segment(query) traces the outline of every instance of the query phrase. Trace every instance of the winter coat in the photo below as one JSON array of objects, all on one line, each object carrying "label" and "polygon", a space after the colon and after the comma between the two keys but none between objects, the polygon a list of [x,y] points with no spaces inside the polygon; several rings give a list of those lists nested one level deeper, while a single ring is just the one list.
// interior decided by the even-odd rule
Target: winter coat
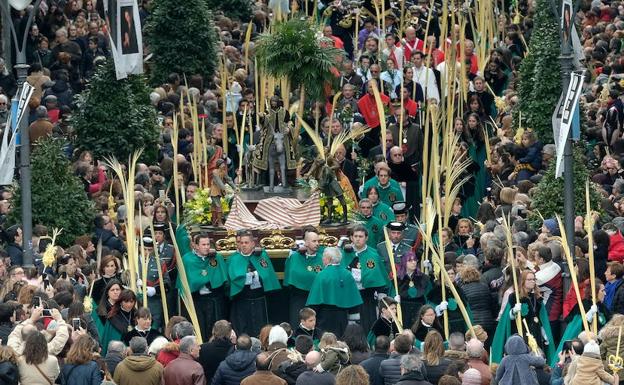
[{"label": "winter coat", "polygon": [[335,375],[337,375],[342,368],[348,365],[349,361],[349,353],[347,349],[336,347],[329,346],[321,350],[321,358],[320,365],[324,371],[328,371]]},{"label": "winter coat", "polygon": [[326,372],[317,372],[310,370],[304,372],[297,378],[296,385],[335,385],[335,377],[332,373]]},{"label": "winter coat", "polygon": [[426,379],[433,384],[438,384],[439,378],[443,376],[451,362],[452,361],[446,358],[441,358],[438,363],[438,365],[429,365],[425,363],[424,365],[426,369]]},{"label": "winter coat", "polygon": [[11,262],[11,265],[16,265],[20,266],[23,265],[23,250],[21,246],[17,244],[13,243],[8,243],[5,249],[5,250],[10,258]]},{"label": "winter coat", "polygon": [[354,365],[359,364],[364,361],[370,357],[370,352],[366,351],[367,352],[357,351],[351,351],[350,354],[350,363]]},{"label": "winter coat", "polygon": [[[600,346],[600,351],[602,360],[606,363],[607,360],[610,355],[615,355],[617,350],[617,345],[619,330],[619,326],[611,326],[610,324],[607,324],[599,331],[598,335],[601,341]],[[624,351],[624,338],[620,343],[619,353]],[[607,367],[605,364],[605,368]]]},{"label": "winter coat", "polygon": [[470,305],[470,309],[472,313],[472,320],[473,324],[480,325],[487,331],[493,330],[495,323],[493,313],[493,307],[489,287],[480,281],[467,283],[461,286],[467,300]]},{"label": "winter coat", "polygon": [[287,385],[286,381],[277,376],[269,371],[257,371],[252,375],[242,380],[240,384],[243,385]]},{"label": "winter coat", "polygon": [[622,263],[624,262],[624,237],[618,230],[614,235],[610,236],[610,240],[608,252],[608,261],[616,261]]},{"label": "winter coat", "polygon": [[[37,365],[27,364],[23,356],[18,357],[19,381],[20,385],[50,385],[50,382],[54,383],[60,373],[57,357],[49,355],[45,362]],[[42,377],[44,373],[46,378]],[[42,374],[39,370],[41,370]]]},{"label": "winter coat", "polygon": [[624,279],[621,279],[616,289],[612,299],[610,311],[613,313],[617,313],[624,314]]},{"label": "winter coat", "polygon": [[299,376],[303,373],[307,371],[307,364],[303,361],[293,361],[289,360],[282,362],[279,367],[277,375],[288,383],[288,385],[295,385]]},{"label": "winter coat", "polygon": [[[577,304],[576,290],[571,286],[564,298],[563,305],[563,312],[562,314],[565,319]],[[587,280],[579,283],[579,289],[581,298],[584,298],[585,289],[589,283],[589,280]]]},{"label": "winter coat", "polygon": [[385,360],[380,363],[379,374],[383,380],[383,385],[392,385],[396,384],[399,380],[401,376],[401,372],[400,361],[403,355],[393,352],[388,359]]},{"label": "winter coat", "polygon": [[256,353],[249,350],[236,350],[223,361],[219,365],[215,373],[212,381],[212,385],[238,385],[242,379],[249,376],[255,372],[255,365]]},{"label": "winter coat", "polygon": [[402,375],[396,385],[428,385],[437,384],[437,382],[431,382],[426,380],[424,375],[418,371],[412,371]]},{"label": "winter coat", "polygon": [[464,361],[468,360],[468,357],[466,352],[465,351],[461,351],[449,349],[450,350],[445,350],[444,355],[444,357],[449,359],[453,361]]},{"label": "winter coat", "polygon": [[505,344],[505,351],[507,354],[501,361],[496,373],[496,377],[495,381],[500,385],[538,385],[538,381],[535,372],[530,366],[541,367],[545,365],[545,359],[529,353],[528,347],[520,335],[512,335]]},{"label": "winter coat", "polygon": [[1,324],[0,325],[0,334],[1,344],[6,346],[8,341],[8,338],[14,327],[11,323],[3,323]]},{"label": "winter coat", "polygon": [[189,354],[181,352],[179,356],[165,367],[162,377],[162,384],[171,385],[207,385],[206,380],[202,366]]},{"label": "winter coat", "polygon": [[271,356],[270,361],[269,370],[274,374],[278,375],[279,371],[279,367],[282,362],[288,361],[289,352],[286,345],[280,342],[275,342],[268,346],[267,353]]},{"label": "winter coat", "polygon": [[124,360],[124,358],[123,354],[115,352],[107,352],[107,353],[104,359],[107,368],[112,377],[114,375],[117,366]]},{"label": "winter coat", "polygon": [[3,361],[5,362],[0,362],[0,385],[17,385],[19,380],[19,374],[18,367],[14,364],[8,361]]},{"label": "winter coat", "polygon": [[491,371],[489,366],[480,359],[471,358],[467,363],[470,368],[473,368],[479,371],[481,375],[481,385],[490,385],[492,377]]},{"label": "winter coat", "polygon": [[174,342],[171,342],[166,344],[160,351],[157,355],[156,359],[165,367],[172,361],[178,357],[180,353],[178,344]]},{"label": "winter coat", "polygon": [[143,355],[133,355],[127,357],[117,365],[113,378],[115,383],[118,385],[160,385],[163,372],[163,366],[154,357]]},{"label": "winter coat", "polygon": [[59,107],[72,107],[73,99],[74,94],[67,82],[61,79],[56,79],[54,85],[49,89],[44,92],[44,98],[49,95],[53,95],[57,97]]},{"label": "winter coat", "polygon": [[602,385],[603,381],[609,384],[614,384],[614,377],[610,374],[606,372],[603,366],[603,363],[599,356],[591,353],[584,353],[578,360],[576,370],[569,384],[570,385]]},{"label": "winter coat", "polygon": [[98,364],[94,361],[87,362],[89,363],[79,365],[69,364],[64,365],[61,371],[61,383],[64,385],[100,385],[103,379]]},{"label": "winter coat", "polygon": [[212,341],[201,345],[198,361],[202,366],[206,377],[207,383],[210,384],[215,373],[219,365],[233,350],[233,346],[230,340],[226,339],[216,339]]},{"label": "winter coat", "polygon": [[371,385],[383,385],[383,380],[379,374],[379,371],[381,362],[389,358],[389,355],[386,353],[373,353],[369,358],[360,363],[360,364],[365,370],[368,373]]},{"label": "winter coat", "polygon": [[100,237],[102,240],[102,245],[107,247],[110,249],[116,250],[123,254],[126,252],[126,248],[121,240],[112,233],[112,231],[104,229],[96,228],[95,231],[94,243],[97,244]]}]

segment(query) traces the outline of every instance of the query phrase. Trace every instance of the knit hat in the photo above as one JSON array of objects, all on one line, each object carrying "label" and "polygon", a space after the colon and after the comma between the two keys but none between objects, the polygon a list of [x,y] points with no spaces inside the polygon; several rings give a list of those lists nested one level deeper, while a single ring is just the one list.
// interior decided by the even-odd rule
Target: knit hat
[{"label": "knit hat", "polygon": [[274,343],[275,342],[280,342],[284,344],[287,344],[288,340],[288,336],[285,330],[280,326],[273,326],[270,331],[268,340],[269,344],[270,345]]},{"label": "knit hat", "polygon": [[462,385],[480,385],[481,383],[481,376],[480,372],[476,369],[472,368],[470,368],[463,373],[462,380]]},{"label": "knit hat", "polygon": [[600,355],[600,348],[598,344],[593,340],[591,340],[586,344],[584,346],[583,354],[588,353]]},{"label": "knit hat", "polygon": [[558,225],[556,220],[551,218],[549,219],[544,220],[543,224],[549,231],[553,236],[559,236],[560,234]]}]

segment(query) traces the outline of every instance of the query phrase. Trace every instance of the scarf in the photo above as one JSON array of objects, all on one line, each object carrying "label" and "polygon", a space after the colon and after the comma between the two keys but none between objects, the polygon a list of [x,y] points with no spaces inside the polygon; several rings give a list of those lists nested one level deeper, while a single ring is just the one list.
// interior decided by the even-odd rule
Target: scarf
[{"label": "scarf", "polygon": [[613,299],[617,288],[621,280],[622,279],[617,279],[611,282],[607,282],[605,285],[605,289],[606,293],[604,301],[603,301],[606,306],[609,310],[611,310],[612,304]]}]

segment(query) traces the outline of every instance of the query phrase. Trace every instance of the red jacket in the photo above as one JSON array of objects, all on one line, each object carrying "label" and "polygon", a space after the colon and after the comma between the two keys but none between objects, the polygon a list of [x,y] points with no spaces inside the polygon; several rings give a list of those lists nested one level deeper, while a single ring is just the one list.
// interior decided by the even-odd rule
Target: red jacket
[{"label": "red jacket", "polygon": [[618,230],[614,235],[610,236],[610,242],[608,252],[608,261],[616,261],[620,263],[624,263],[624,237]]},{"label": "red jacket", "polygon": [[[565,297],[563,304],[563,312],[562,314],[564,318],[568,316],[571,310],[577,305],[577,301],[576,292],[571,285]],[[589,280],[585,280],[584,282],[579,283],[579,289],[581,298],[584,298],[585,290],[589,284]]]}]

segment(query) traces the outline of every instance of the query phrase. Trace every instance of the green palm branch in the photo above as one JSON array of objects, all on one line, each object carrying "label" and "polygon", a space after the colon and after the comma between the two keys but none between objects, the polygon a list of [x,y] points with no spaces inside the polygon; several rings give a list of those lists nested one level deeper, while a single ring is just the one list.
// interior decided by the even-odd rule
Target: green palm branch
[{"label": "green palm branch", "polygon": [[307,96],[315,100],[323,100],[323,85],[334,80],[331,70],[333,66],[337,68],[339,56],[344,55],[342,51],[332,47],[322,47],[317,37],[317,26],[306,20],[298,19],[293,19],[276,24],[273,33],[261,35],[258,41],[257,53],[258,63],[268,74],[276,78],[285,77],[289,79],[293,88],[305,87]]}]

